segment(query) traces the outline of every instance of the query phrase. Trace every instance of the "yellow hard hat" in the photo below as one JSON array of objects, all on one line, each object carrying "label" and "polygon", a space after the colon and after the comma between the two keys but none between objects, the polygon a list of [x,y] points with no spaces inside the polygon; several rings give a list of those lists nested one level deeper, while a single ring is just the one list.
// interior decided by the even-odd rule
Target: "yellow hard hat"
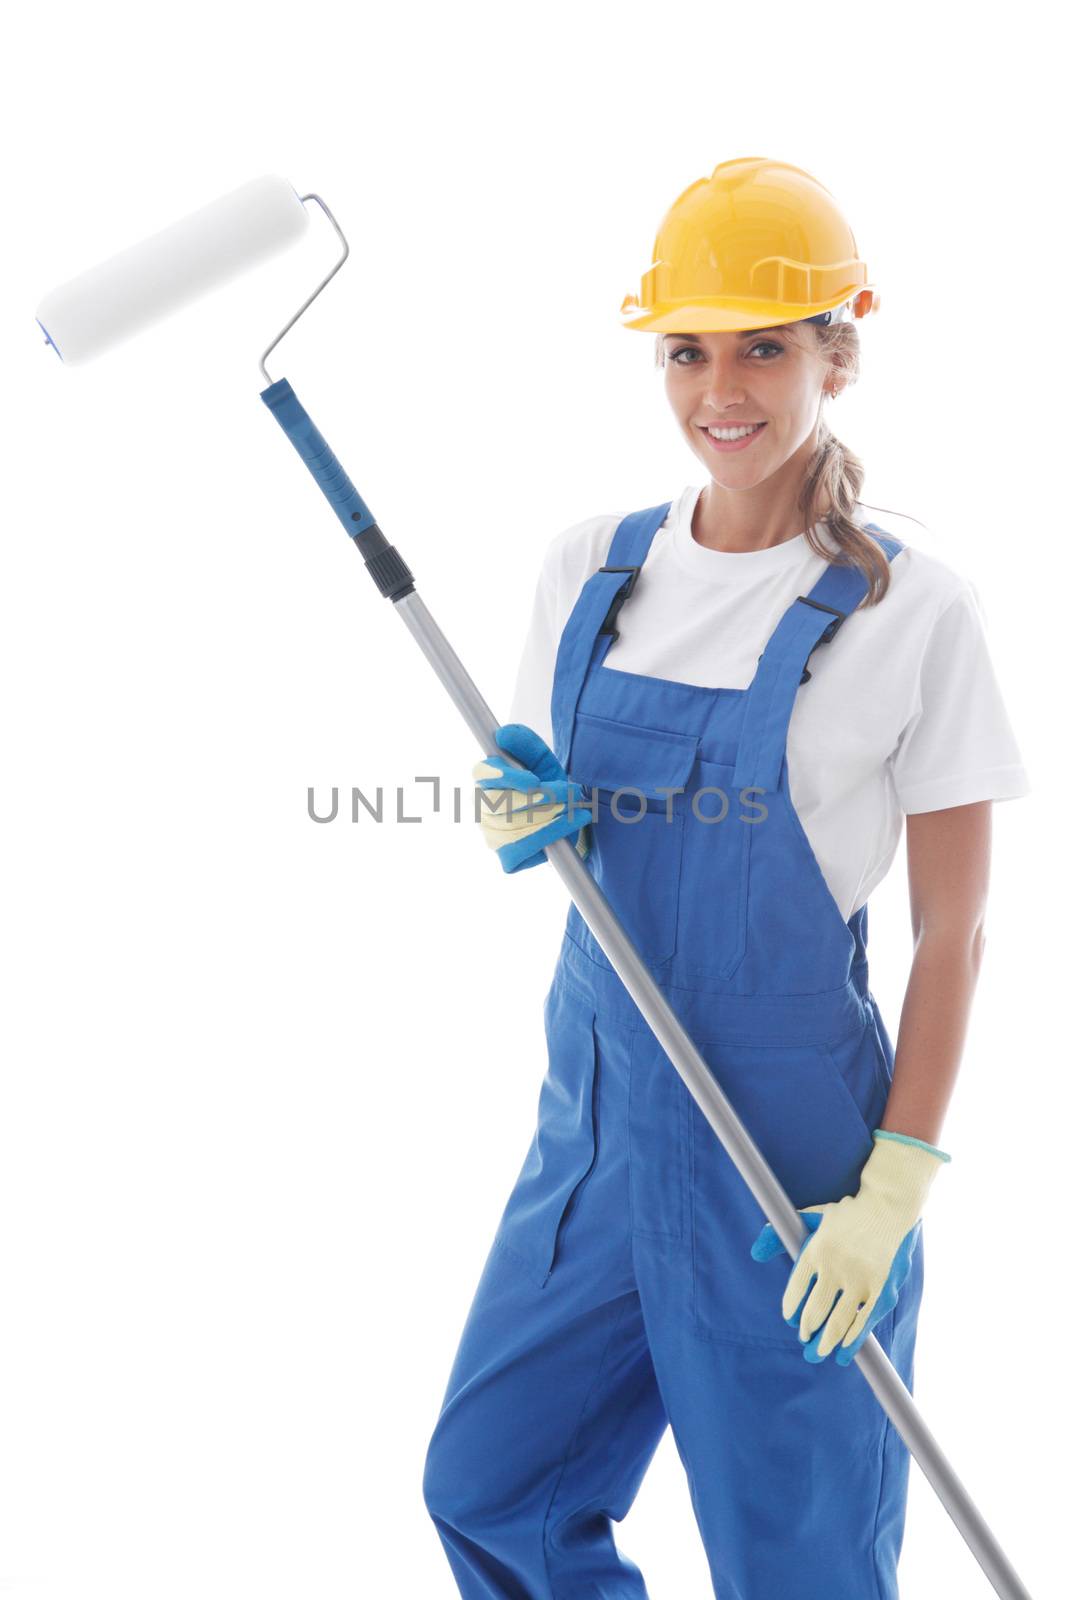
[{"label": "yellow hard hat", "polygon": [[858,258],[856,240],[837,202],[815,178],[798,167],[765,158],[740,158],[717,164],[711,176],[697,180],[678,196],[661,222],[655,240],[652,265],[642,276],[639,296],[627,295],[621,306],[624,325],[643,331],[686,333],[745,330],[804,320],[822,323],[859,318],[878,309],[880,296],[867,282],[866,264]]}]

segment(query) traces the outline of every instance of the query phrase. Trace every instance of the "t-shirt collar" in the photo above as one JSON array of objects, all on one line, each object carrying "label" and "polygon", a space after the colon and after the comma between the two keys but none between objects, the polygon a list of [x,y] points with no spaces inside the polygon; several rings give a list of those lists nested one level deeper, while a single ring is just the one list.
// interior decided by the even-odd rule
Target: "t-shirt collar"
[{"label": "t-shirt collar", "polygon": [[[688,485],[673,507],[672,549],[676,558],[689,574],[717,581],[750,581],[801,566],[816,555],[804,532],[778,544],[754,551],[728,552],[707,548],[693,538],[692,526],[700,489]],[[815,526],[821,540],[832,550],[837,545],[826,524],[820,521]]]}]

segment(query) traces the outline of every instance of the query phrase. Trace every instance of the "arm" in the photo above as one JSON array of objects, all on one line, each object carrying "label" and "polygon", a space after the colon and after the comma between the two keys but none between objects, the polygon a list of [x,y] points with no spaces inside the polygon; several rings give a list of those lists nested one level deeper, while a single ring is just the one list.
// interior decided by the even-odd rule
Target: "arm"
[{"label": "arm", "polygon": [[[834,1360],[847,1365],[878,1322],[892,1310],[908,1274],[920,1218],[931,1183],[949,1156],[936,1145],[960,1061],[984,944],[983,923],[989,868],[992,801],[1028,793],[1029,785],[997,685],[973,585],[967,584],[937,617],[922,657],[911,715],[888,762],[896,796],[908,820],[908,855],[913,931],[913,961],[898,1031],[893,1080],[857,1192],[828,1204],[802,1208],[812,1234],[796,1260],[782,1299],[783,1316],[797,1329],[806,1360],[820,1361],[839,1345]],[[768,1260],[785,1250],[769,1223],[751,1248],[755,1260]]]},{"label": "arm", "polygon": [[962,1056],[970,1008],[977,983],[984,946],[983,920],[989,881],[992,825],[992,801],[980,802],[913,814],[907,816],[907,854],[914,948],[913,962],[900,1017],[892,1086],[881,1122],[881,1127],[937,1145]]}]

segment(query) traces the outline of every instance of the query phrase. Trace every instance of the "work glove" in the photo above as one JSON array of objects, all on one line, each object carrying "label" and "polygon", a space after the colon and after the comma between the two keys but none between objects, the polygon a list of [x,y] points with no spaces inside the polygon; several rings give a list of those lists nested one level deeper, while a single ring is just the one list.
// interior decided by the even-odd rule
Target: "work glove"
[{"label": "work glove", "polygon": [[478,762],[472,770],[480,790],[494,791],[492,804],[482,800],[477,807],[486,844],[496,851],[504,871],[509,873],[547,861],[543,845],[582,830],[577,846],[583,858],[587,853],[592,812],[580,804],[586,798],[578,785],[570,781],[554,753],[534,730],[523,724],[507,724],[495,730],[495,742],[525,765],[519,768],[496,754]]},{"label": "work glove", "polygon": [[[920,1214],[935,1175],[950,1156],[923,1141],[879,1128],[874,1131],[874,1147],[862,1171],[858,1193],[831,1203],[806,1207],[800,1213],[812,1234],[795,1261],[782,1298],[782,1313],[789,1324],[798,1328],[805,1361],[821,1362],[840,1344],[834,1360],[848,1366],[876,1324],[894,1308],[911,1265]],[[766,1224],[750,1249],[754,1260],[766,1261],[786,1250],[772,1224]]]}]

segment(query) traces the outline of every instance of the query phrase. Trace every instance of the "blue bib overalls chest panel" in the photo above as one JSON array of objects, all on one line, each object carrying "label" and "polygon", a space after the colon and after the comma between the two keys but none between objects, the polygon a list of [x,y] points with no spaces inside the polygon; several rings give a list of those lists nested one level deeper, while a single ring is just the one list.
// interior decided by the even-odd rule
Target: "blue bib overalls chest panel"
[{"label": "blue bib overalls chest panel", "polygon": [[[748,689],[711,689],[605,667],[619,612],[669,506],[624,517],[616,531],[605,567],[586,581],[560,639],[552,697],[553,741],[563,766],[598,799],[589,864],[638,947],[665,984],[723,993],[808,995],[840,990],[862,974],[865,958],[866,906],[845,924],[795,811],[789,791],[786,740],[795,697],[810,673],[807,663],[818,646],[829,642],[866,593],[865,578],[853,567],[828,567],[810,593],[791,604],[772,633]],[[573,906],[567,932],[593,961],[609,964]],[[901,544],[875,533],[891,561]]]},{"label": "blue bib overalls chest panel", "polygon": [[[812,1367],[780,1311],[791,1261],[753,1262],[749,1250],[765,1219],[573,904],[544,1011],[548,1058],[533,1139],[501,1219],[456,1359],[427,1467],[450,1560],[464,1594],[648,1596],[590,1505],[623,1516],[668,1418],[685,1464],[718,1595],[736,1600],[894,1600],[909,1456],[857,1371],[828,1362]],[[621,606],[670,505],[623,518],[604,566],[584,584],[560,639],[551,702],[556,755],[596,801],[588,866],[796,1207],[854,1194],[891,1086],[893,1047],[867,983],[867,906],[843,920],[790,798],[786,742],[795,696],[867,589],[855,568],[831,566],[779,619],[746,690],[708,688],[606,667]],[[900,1300],[873,1332],[909,1386],[924,1263],[921,1228]],[[902,545],[872,528],[891,561]],[[488,1477],[475,1462],[488,1449],[494,1466]],[[463,1539],[446,1535],[464,1509]],[[568,1389],[575,1371],[590,1388]]]}]

